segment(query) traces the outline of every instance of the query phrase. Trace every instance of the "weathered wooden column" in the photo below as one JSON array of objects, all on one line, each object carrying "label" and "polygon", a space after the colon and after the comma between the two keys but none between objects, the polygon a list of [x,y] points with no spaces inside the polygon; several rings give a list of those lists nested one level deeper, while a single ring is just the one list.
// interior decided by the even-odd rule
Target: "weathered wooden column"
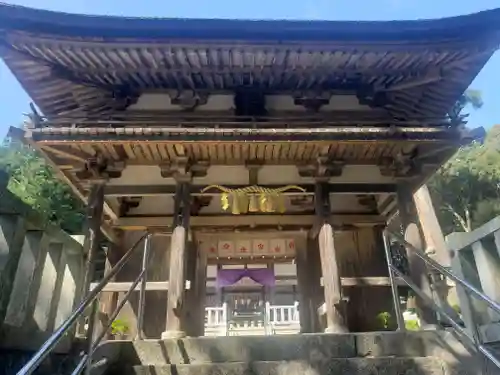
[{"label": "weathered wooden column", "polygon": [[196,257],[197,259],[196,248],[192,240],[188,240],[186,246],[185,273],[185,280],[190,283],[190,289],[185,291],[185,302],[183,305],[181,329],[187,336],[194,336],[196,329],[194,326],[196,318],[196,314],[195,307],[197,304],[195,293],[196,292],[194,287],[196,270]]},{"label": "weathered wooden column", "polygon": [[104,190],[105,180],[98,180],[96,181],[92,181],[86,212],[86,216],[84,248],[84,252],[86,255],[86,260],[84,276],[82,287],[82,298],[88,293],[94,273],[96,256],[99,246],[101,238],[101,228],[103,211],[104,197]]},{"label": "weathered wooden column", "polygon": [[184,306],[182,330],[189,336],[195,337],[204,335],[205,311],[206,287],[207,258],[206,254],[202,253],[197,245],[197,243],[194,239],[188,242],[187,257],[186,278],[190,283],[190,288],[186,293],[186,302]]},{"label": "weathered wooden column", "polygon": [[[83,300],[89,291],[92,280],[94,276],[96,255],[98,251],[101,239],[101,229],[104,200],[104,190],[105,180],[91,180],[91,187],[86,210],[86,218],[83,250],[86,257],[83,279],[81,286],[80,295]],[[78,324],[78,334],[82,335],[85,334],[84,323],[85,321],[83,317]]]},{"label": "weathered wooden column", "polygon": [[[106,254],[106,261],[104,275],[108,274],[110,271],[122,257],[125,253],[124,242],[124,235],[123,230],[115,229],[114,231],[117,242],[111,244]],[[106,292],[101,294],[100,303],[100,313],[101,315],[100,320],[103,325],[109,323],[109,317],[112,315],[118,304],[119,297],[119,293],[115,292]],[[111,332],[109,330],[105,336],[108,340],[112,338]],[[116,276],[111,279],[111,281],[116,281]]]},{"label": "weathered wooden column", "polygon": [[326,313],[326,322],[327,326],[324,332],[331,333],[338,333],[347,332],[347,328],[345,320],[345,308],[342,296],[341,282],[337,262],[332,226],[327,222],[330,215],[330,204],[328,191],[326,183],[318,182],[315,189],[315,206],[318,223],[320,226],[318,237],[318,241],[320,254],[323,279]]},{"label": "weathered wooden column", "polygon": [[313,333],[311,310],[311,293],[308,262],[307,252],[307,248],[298,248],[296,254],[296,263],[297,283],[299,295],[299,316],[301,329],[301,333]]},{"label": "weathered wooden column", "polygon": [[421,226],[427,249],[433,251],[429,255],[435,260],[441,264],[448,267],[451,263],[451,259],[450,254],[433,205],[429,191],[425,184],[414,193],[414,199],[415,205]]},{"label": "weathered wooden column", "polygon": [[162,334],[162,339],[182,337],[187,334],[182,330],[182,316],[184,308],[185,298],[186,271],[185,267],[188,228],[189,226],[190,204],[190,183],[179,180],[176,187],[174,210],[173,232],[171,237],[170,252],[169,275],[169,283],[167,307],[166,320],[166,330]]},{"label": "weathered wooden column", "polygon": [[297,280],[299,304],[299,314],[301,329],[301,333],[314,333],[320,331],[320,325],[318,309],[323,302],[323,291],[321,287],[321,265],[318,246],[316,239],[306,239],[304,248],[297,248],[296,256]]},{"label": "weathered wooden column", "polygon": [[201,252],[199,245],[198,247],[196,241],[194,241],[194,248],[196,257],[195,261],[196,261],[194,273],[194,282],[192,282],[191,287],[193,290],[192,296],[193,296],[192,308],[193,314],[192,323],[193,327],[192,332],[192,336],[203,336],[205,327],[205,317],[206,295],[207,267],[207,254]]},{"label": "weathered wooden column", "polygon": [[119,178],[125,166],[124,162],[111,162],[97,154],[96,156],[85,161],[85,164],[82,169],[76,172],[76,175],[79,179],[87,181],[90,185],[90,192],[87,200],[86,219],[84,235],[84,245],[83,249],[86,256],[86,264],[82,284],[81,295],[83,299],[87,294],[94,275],[95,264],[95,260],[100,244],[102,231],[101,231],[104,207],[105,202],[104,197],[104,193],[105,185],[110,178]]},{"label": "weathered wooden column", "polygon": [[[415,204],[413,198],[413,193],[410,186],[403,182],[398,185],[398,190],[397,194],[400,219],[405,240],[417,248],[425,252],[425,242],[422,234],[419,220]],[[425,264],[412,250],[407,249],[407,255],[410,271],[410,277],[415,285],[418,287],[432,299],[432,293],[430,284],[429,273]],[[436,315],[430,306],[426,305],[421,298],[416,296],[416,309],[423,328],[433,328],[437,323]]]},{"label": "weathered wooden column", "polygon": [[[442,265],[447,267],[451,267],[451,256],[435,211],[427,185],[422,185],[414,194],[414,200],[416,208],[426,245],[426,250],[429,256]],[[458,320],[459,318],[458,313],[452,308],[448,302],[449,288],[446,277],[444,277],[438,272],[430,269],[431,273],[431,286],[437,297],[437,303],[442,308],[451,316]],[[443,323],[448,323],[445,318]]]}]

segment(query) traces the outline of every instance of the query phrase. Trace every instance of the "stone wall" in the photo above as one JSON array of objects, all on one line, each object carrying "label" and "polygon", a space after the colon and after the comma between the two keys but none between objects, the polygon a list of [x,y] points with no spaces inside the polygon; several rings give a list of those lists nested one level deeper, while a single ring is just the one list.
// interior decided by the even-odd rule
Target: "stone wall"
[{"label": "stone wall", "polygon": [[[446,238],[452,257],[452,271],[458,276],[482,292],[494,301],[500,304],[500,217],[498,217],[471,232],[457,232],[449,234]],[[463,319],[470,334],[476,335],[475,323],[482,340],[487,343],[500,342],[500,315],[487,306],[483,301],[473,297],[462,287],[458,283],[457,292]]]},{"label": "stone wall", "polygon": [[[39,217],[26,205],[6,189],[6,178],[2,175],[0,179],[4,182],[0,187],[0,345],[1,349],[36,350],[69,315],[80,298],[79,288],[83,276],[84,256],[81,243],[60,229],[40,221]],[[65,352],[69,349],[74,333],[70,333],[63,340],[58,348],[58,352]]]}]

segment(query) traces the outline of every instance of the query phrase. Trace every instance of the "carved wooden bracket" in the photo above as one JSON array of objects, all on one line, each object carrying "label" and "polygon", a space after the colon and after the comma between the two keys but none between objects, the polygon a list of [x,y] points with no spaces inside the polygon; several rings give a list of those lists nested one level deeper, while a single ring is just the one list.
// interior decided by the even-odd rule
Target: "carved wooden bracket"
[{"label": "carved wooden bracket", "polygon": [[110,161],[106,159],[99,155],[95,156],[86,160],[82,169],[77,170],[75,174],[77,178],[84,180],[107,180],[113,178],[120,178],[125,166],[125,161]]},{"label": "carved wooden bracket", "polygon": [[30,102],[30,107],[31,111],[32,112],[27,115],[28,119],[25,123],[25,128],[28,129],[34,129],[43,127],[43,123],[44,121],[43,119],[38,112],[34,104]]},{"label": "carved wooden bracket", "polygon": [[191,207],[191,215],[195,216],[198,215],[203,208],[209,206],[213,198],[212,196],[194,196],[192,200]]},{"label": "carved wooden bracket", "polygon": [[246,168],[248,169],[249,175],[249,184],[252,185],[258,185],[258,173],[260,168],[262,168],[262,162],[261,162],[253,160],[252,161],[248,161],[246,164]]},{"label": "carved wooden bracket", "polygon": [[131,105],[136,104],[139,98],[140,93],[130,88],[126,87],[122,87],[114,90],[110,93],[111,99],[110,104],[114,109],[118,111],[122,111],[126,109]]},{"label": "carved wooden bracket", "polygon": [[297,166],[300,177],[312,177],[318,179],[322,179],[326,178],[335,177],[342,175],[343,169],[345,162],[340,160],[333,160],[326,156],[320,156],[315,163],[308,164]]},{"label": "carved wooden bracket", "polygon": [[294,104],[302,106],[311,112],[318,112],[323,105],[328,105],[331,98],[331,94],[327,92],[307,92],[303,93],[298,93],[294,94]]},{"label": "carved wooden bracket", "polygon": [[124,197],[120,199],[119,216],[124,216],[133,208],[137,208],[140,204],[142,200],[142,197]]},{"label": "carved wooden bracket", "polygon": [[405,153],[401,152],[395,157],[391,157],[383,158],[379,166],[381,174],[384,176],[393,177],[412,177],[421,173],[422,166],[416,161],[417,152],[418,151],[414,150],[409,153]]},{"label": "carved wooden bracket", "polygon": [[291,206],[296,207],[301,210],[304,211],[310,211],[314,210],[314,197],[312,196],[293,196],[289,198],[289,199]]},{"label": "carved wooden bracket", "polygon": [[178,157],[177,159],[169,163],[160,164],[161,176],[165,178],[173,178],[177,181],[182,182],[187,182],[191,181],[193,177],[202,177],[206,176],[209,167],[209,163],[201,161],[194,163],[187,157]]},{"label": "carved wooden bracket", "polygon": [[184,90],[186,91],[179,91],[171,96],[171,104],[180,106],[187,111],[191,111],[195,110],[198,106],[206,104],[208,100],[209,95],[206,93],[199,93],[192,91]]},{"label": "carved wooden bracket", "polygon": [[377,201],[374,195],[357,195],[358,202],[361,206],[366,207],[369,211],[376,212],[377,212],[378,208]]},{"label": "carved wooden bracket", "polygon": [[372,108],[382,108],[389,104],[390,104],[390,99],[387,93],[382,91],[376,91],[371,87],[365,87],[358,90],[356,94],[358,101],[360,105],[367,105]]}]

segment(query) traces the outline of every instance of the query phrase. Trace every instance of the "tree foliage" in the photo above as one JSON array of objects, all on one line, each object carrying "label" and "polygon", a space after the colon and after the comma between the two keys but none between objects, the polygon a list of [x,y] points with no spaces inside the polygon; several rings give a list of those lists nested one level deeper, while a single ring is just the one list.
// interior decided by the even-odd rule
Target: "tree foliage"
[{"label": "tree foliage", "polygon": [[75,233],[81,230],[84,216],[82,204],[73,194],[70,188],[57,179],[52,170],[34,150],[20,143],[12,141],[6,141],[0,148],[0,167],[8,173],[10,177],[8,189],[39,213],[42,219],[57,225],[68,232]]},{"label": "tree foliage", "polygon": [[[476,142],[459,150],[455,156],[438,171],[428,184],[443,231],[447,233],[454,231],[470,231],[482,225],[500,214],[500,126],[494,126],[488,133],[483,143]],[[481,108],[482,100],[479,93],[470,89],[457,104],[462,111],[468,104],[475,108]]]}]

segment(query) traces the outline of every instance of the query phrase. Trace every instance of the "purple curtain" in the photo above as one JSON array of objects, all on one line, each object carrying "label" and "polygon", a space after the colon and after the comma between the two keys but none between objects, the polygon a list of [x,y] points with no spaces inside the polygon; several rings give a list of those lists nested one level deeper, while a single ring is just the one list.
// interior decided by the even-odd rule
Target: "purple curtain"
[{"label": "purple curtain", "polygon": [[233,285],[245,277],[248,277],[254,281],[262,285],[267,286],[274,286],[275,282],[275,277],[273,269],[264,268],[259,269],[222,269],[217,271],[217,288]]}]

